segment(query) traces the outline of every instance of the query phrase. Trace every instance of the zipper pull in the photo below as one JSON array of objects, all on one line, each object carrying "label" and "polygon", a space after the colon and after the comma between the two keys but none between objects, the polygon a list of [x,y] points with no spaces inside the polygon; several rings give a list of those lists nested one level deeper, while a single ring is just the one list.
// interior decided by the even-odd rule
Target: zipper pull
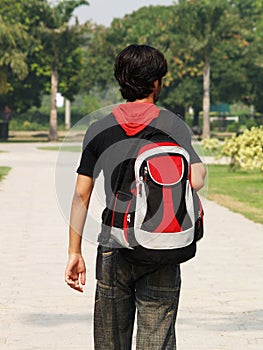
[{"label": "zipper pull", "polygon": [[140,198],[142,195],[142,188],[143,178],[141,175],[139,179],[140,180],[139,183],[139,187],[138,191]]}]

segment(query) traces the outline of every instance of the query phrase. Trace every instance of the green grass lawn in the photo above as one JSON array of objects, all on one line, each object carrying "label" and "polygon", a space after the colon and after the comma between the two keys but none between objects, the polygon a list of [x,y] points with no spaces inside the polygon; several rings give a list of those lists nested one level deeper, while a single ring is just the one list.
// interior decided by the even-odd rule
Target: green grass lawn
[{"label": "green grass lawn", "polygon": [[9,167],[0,167],[0,181],[6,176],[11,168]]},{"label": "green grass lawn", "polygon": [[249,219],[259,223],[263,224],[263,174],[258,171],[254,171],[248,172],[240,170],[234,172],[229,170],[229,166],[219,165],[208,165],[208,198],[234,211],[242,214]]},{"label": "green grass lawn", "polygon": [[55,146],[48,146],[38,147],[38,149],[42,150],[57,151],[74,152],[79,152],[79,154],[82,150],[82,146],[73,145],[71,146],[61,146],[63,147]]}]

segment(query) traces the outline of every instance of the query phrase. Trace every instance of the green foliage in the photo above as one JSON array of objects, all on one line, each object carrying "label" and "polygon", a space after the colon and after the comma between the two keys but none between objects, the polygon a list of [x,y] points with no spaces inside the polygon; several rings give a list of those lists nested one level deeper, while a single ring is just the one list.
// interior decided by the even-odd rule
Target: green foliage
[{"label": "green foliage", "polygon": [[201,0],[189,1],[185,0],[180,2],[176,12],[177,16],[176,19],[178,27],[185,32],[184,40],[189,42],[188,43],[189,50],[197,53],[201,61],[209,58],[212,52],[219,42],[225,41],[226,42],[233,37],[234,31],[239,19],[235,7],[231,6],[227,0],[217,0],[211,1]]},{"label": "green foliage", "polygon": [[[82,95],[92,92],[98,99],[100,104],[120,101],[120,95],[113,74],[113,67],[116,54],[127,45],[133,43],[148,44],[156,47],[164,53],[168,61],[169,71],[165,79],[164,88],[160,97],[160,105],[183,114],[190,105],[195,111],[195,124],[198,124],[198,111],[202,110],[203,71],[205,62],[209,60],[211,67],[210,87],[212,103],[242,101],[247,105],[254,105],[257,112],[263,112],[263,91],[262,87],[263,75],[263,6],[261,0],[180,0],[169,6],[155,6],[143,7],[121,18],[115,19],[109,28],[89,23],[81,25],[71,19],[74,9],[80,5],[88,3],[84,0],[65,0],[52,2],[47,0],[1,0],[0,13],[0,92],[0,111],[7,105],[21,113],[35,106],[39,106],[44,92],[50,92],[50,80],[51,70],[56,67],[59,74],[59,91],[72,102],[80,89]],[[255,126],[255,121],[246,117],[239,121],[241,130],[248,123]],[[229,131],[236,131],[237,124],[229,126]],[[33,121],[22,114],[32,125]]]},{"label": "green foliage", "polygon": [[64,25],[68,23],[71,18],[73,13],[76,8],[82,5],[89,5],[89,2],[86,0],[68,0],[64,1],[59,1],[56,6],[52,7],[52,15],[50,19],[52,24],[49,26],[55,28],[60,28]]},{"label": "green foliage", "polygon": [[42,48],[41,41],[38,34],[38,30],[40,23],[46,19],[44,10],[47,3],[46,0],[32,0],[28,1],[20,0],[1,0],[0,14],[7,28],[10,39],[3,47],[6,55],[10,55],[10,61],[3,67],[8,88],[0,94],[0,108],[7,105],[16,110],[26,110],[32,105],[39,105],[40,100],[40,96],[43,90],[45,81],[42,74],[45,70],[45,60],[41,53]]},{"label": "green foliage", "polygon": [[234,122],[230,123],[232,124],[227,125],[226,130],[227,132],[231,132],[235,133],[239,132],[240,128],[240,123]]},{"label": "green foliage", "polygon": [[[47,95],[43,96],[41,106],[39,107],[32,106],[31,108],[26,111],[14,114],[12,118],[9,125],[9,129],[15,131],[39,131],[48,130],[49,126],[50,100],[50,96]],[[96,97],[91,95],[81,96],[82,95],[77,95],[75,100],[71,104],[71,124],[73,125],[85,116],[90,113],[101,108],[102,106]],[[65,118],[65,108],[61,106],[58,110],[58,124],[59,128],[64,128]]]},{"label": "green foliage", "polygon": [[60,80],[59,88],[66,98],[72,100],[79,89],[79,75],[83,62],[82,50],[81,46],[84,42],[83,29],[88,30],[86,25],[68,24],[74,10],[78,5],[89,4],[84,0],[71,0],[61,1],[53,8],[52,3],[45,0],[1,0],[0,15],[0,95],[0,109],[7,105],[19,112],[27,111],[32,105],[39,106],[43,93],[50,90],[50,79],[51,71],[55,64],[58,68]]},{"label": "green foliage", "polygon": [[[102,108],[101,107],[97,98],[91,95],[84,96],[80,95],[79,94],[71,105],[72,122],[73,124],[79,120],[81,116],[82,117],[100,108]],[[78,116],[77,118],[74,116]]]},{"label": "green foliage", "polygon": [[1,71],[0,80],[0,93],[8,93],[11,87],[8,78],[8,72],[11,71],[17,78],[21,80],[27,76],[28,72],[28,66],[26,62],[27,50],[28,36],[25,29],[21,23],[15,23],[11,24],[2,14],[2,11],[0,11],[0,73]]},{"label": "green foliage", "polygon": [[103,26],[98,26],[94,25],[92,29],[89,46],[84,47],[84,62],[80,77],[81,91],[83,93],[88,93],[95,89],[105,90],[109,86],[115,83],[113,73],[113,68],[115,53],[111,52],[114,50],[114,44],[107,37],[108,30]]},{"label": "green foliage", "polygon": [[217,151],[220,146],[219,140],[216,138],[211,138],[209,139],[205,138],[199,143],[201,143],[201,147],[206,151],[213,152]]},{"label": "green foliage", "polygon": [[258,127],[252,127],[251,130],[245,130],[244,133],[238,136],[234,136],[230,139],[226,140],[222,148],[221,153],[222,156],[229,156],[231,159],[231,167],[235,168],[239,167],[245,170],[251,170],[258,169],[263,172],[263,126]]},{"label": "green foliage", "polygon": [[[70,24],[70,20],[72,17],[74,10],[81,5],[88,5],[87,0],[66,0],[58,2],[54,7],[52,4],[45,6],[45,20],[40,23],[38,32],[41,39],[42,49],[41,54],[45,59],[45,63],[43,73],[50,75],[52,70],[56,69],[58,71],[59,79],[59,90],[64,96],[70,100],[73,100],[74,96],[79,90],[79,84],[80,78],[79,73],[83,64],[82,45],[84,44],[85,38],[83,32],[89,30],[88,24],[81,26],[76,22],[75,24]],[[46,85],[46,91],[50,91],[50,80]]]},{"label": "green foliage", "polygon": [[192,71],[194,75],[202,70],[203,74],[203,137],[210,137],[210,126],[209,111],[211,95],[210,87],[211,83],[211,75],[213,72],[212,57],[214,56],[218,60],[225,60],[228,55],[227,51],[235,51],[235,55],[240,55],[243,48],[243,40],[244,35],[240,23],[240,17],[237,7],[230,4],[228,0],[201,0],[189,1],[185,0],[179,2],[176,11],[175,22],[175,26],[181,41],[181,45],[185,52],[185,57],[189,57],[187,61],[189,67],[201,67],[196,72]]},{"label": "green foliage", "polygon": [[[145,44],[154,46],[165,52],[167,57],[169,56],[167,49],[172,38],[169,34],[169,28],[167,24],[172,17],[173,7],[157,6],[151,6],[147,7],[143,7],[129,15],[114,20],[109,28],[95,25],[92,29],[91,42],[85,49],[85,69],[83,70],[82,91],[89,91],[93,88],[107,89],[108,85],[116,85],[113,73],[114,69],[114,61],[117,54],[126,46],[130,44]],[[167,78],[165,84],[169,82]]]},{"label": "green foliage", "polygon": [[[211,81],[211,97],[214,103],[223,101],[229,103],[243,99],[250,95],[252,88],[251,81],[255,82],[256,78],[260,82],[263,78],[260,74],[259,66],[255,70],[255,57],[259,57],[260,49],[259,45],[254,46],[255,38],[253,29],[258,21],[258,11],[253,0],[247,2],[222,0],[211,1],[205,0],[188,1],[184,0],[171,6],[154,6],[144,7],[122,18],[115,19],[109,28],[101,26],[93,26],[90,45],[85,48],[85,65],[82,76],[82,91],[89,91],[94,88],[104,90],[111,86],[116,86],[113,75],[113,67],[115,55],[127,45],[133,43],[146,44],[155,46],[163,52],[168,60],[169,72],[165,78],[163,91],[160,97],[160,103],[169,109],[182,112],[190,105],[197,111],[202,109],[202,83],[204,63],[209,60],[212,68]],[[257,89],[254,100],[257,106],[262,105],[261,90]]]}]

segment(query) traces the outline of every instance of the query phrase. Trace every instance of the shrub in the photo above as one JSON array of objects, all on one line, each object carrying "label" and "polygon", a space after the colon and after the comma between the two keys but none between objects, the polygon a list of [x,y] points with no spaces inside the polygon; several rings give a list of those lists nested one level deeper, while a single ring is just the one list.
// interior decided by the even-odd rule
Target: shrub
[{"label": "shrub", "polygon": [[245,170],[249,170],[258,169],[263,172],[263,126],[258,127],[252,127],[251,130],[245,130],[243,134],[236,136],[234,136],[230,139],[225,140],[221,152],[221,156],[229,156],[231,159],[230,167],[234,168],[239,167]]},{"label": "shrub", "polygon": [[24,131],[25,130],[31,130],[31,123],[28,121],[24,121],[22,125]]},{"label": "shrub", "polygon": [[209,151],[212,152],[217,151],[220,145],[219,140],[217,138],[213,138],[207,139],[209,138],[206,138],[201,141],[201,146],[205,151]]}]

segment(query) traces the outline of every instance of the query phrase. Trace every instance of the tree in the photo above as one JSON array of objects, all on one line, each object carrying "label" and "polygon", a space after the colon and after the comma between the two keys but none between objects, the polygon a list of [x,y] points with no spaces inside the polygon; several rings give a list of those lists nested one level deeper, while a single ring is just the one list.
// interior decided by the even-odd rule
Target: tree
[{"label": "tree", "polygon": [[243,64],[246,74],[245,73],[246,83],[246,90],[242,97],[243,102],[244,102],[250,106],[250,118],[254,119],[256,106],[259,111],[262,110],[262,87],[263,65],[262,54],[263,56],[263,5],[261,1],[254,0],[250,0],[245,3],[238,0],[236,0],[237,5],[240,10],[243,20],[248,28],[251,28],[248,35],[250,44],[248,48],[248,52],[246,56]]},{"label": "tree", "polygon": [[[74,10],[81,5],[88,5],[87,0],[64,0],[52,6],[47,4],[46,11],[49,15],[47,21],[40,27],[43,46],[43,50],[46,54],[47,64],[49,65],[51,73],[51,98],[50,121],[49,141],[55,141],[58,139],[57,130],[57,120],[56,95],[58,91],[59,81],[59,74],[66,76],[69,81],[76,73],[75,69],[80,67],[81,54],[80,50],[81,40],[81,34],[77,20],[73,26],[69,22],[72,17]],[[64,83],[64,91],[68,95],[73,95],[67,87],[69,85]],[[70,70],[65,75],[66,65]],[[72,88],[73,84],[69,84]]]},{"label": "tree", "polygon": [[[210,136],[209,112],[210,108],[210,98],[215,102],[237,102],[251,90],[250,85],[260,86],[257,82],[261,76],[257,68],[262,59],[261,49],[263,45],[256,44],[253,28],[257,28],[256,32],[259,32],[258,20],[256,16],[257,12],[251,4],[257,0],[248,0],[244,3],[240,0],[214,0],[194,0],[190,1],[182,0],[171,6],[156,6],[144,7],[122,18],[115,19],[109,28],[101,26],[94,26],[92,33],[92,40],[85,52],[85,76],[84,86],[86,91],[95,86],[104,89],[108,86],[114,84],[113,71],[113,64],[116,54],[127,45],[132,43],[145,44],[155,46],[163,52],[168,61],[169,71],[165,78],[163,91],[160,97],[160,103],[169,109],[183,114],[187,107],[192,106],[195,112],[193,125],[198,125],[198,117],[203,105],[204,112],[203,135]],[[256,88],[254,100],[260,102],[259,88]],[[249,65],[255,67],[249,70]],[[202,88],[205,93],[201,94]]]},{"label": "tree", "polygon": [[183,35],[184,47],[189,51],[191,51],[203,66],[203,137],[210,138],[210,122],[209,118],[210,106],[210,90],[211,68],[211,61],[212,55],[217,47],[223,43],[226,45],[230,44],[240,46],[242,39],[239,13],[236,7],[232,6],[228,0],[194,0],[190,1],[182,0],[176,6],[176,27],[180,36]]},{"label": "tree", "polygon": [[28,36],[26,32],[24,27],[19,23],[10,23],[7,17],[4,18],[0,10],[0,94],[6,94],[10,89],[10,84],[8,81],[8,72],[11,71],[18,79],[22,79],[26,77],[28,73],[28,67],[26,62],[27,54],[26,45],[28,40]]},{"label": "tree", "polygon": [[13,109],[21,111],[26,109],[33,105],[40,105],[41,95],[44,88],[45,82],[44,72],[45,60],[41,53],[42,45],[37,30],[41,21],[46,21],[44,8],[47,0],[32,0],[29,2],[22,0],[2,0],[0,10],[0,24],[1,28],[0,33],[0,48],[2,64],[1,65],[1,106],[8,105]]},{"label": "tree", "polygon": [[114,84],[113,68],[113,64],[115,55],[115,39],[112,43],[108,38],[109,29],[101,25],[93,25],[89,31],[89,36],[90,40],[89,45],[84,47],[84,62],[80,77],[81,81],[81,91],[86,94],[92,90],[105,90],[110,85]]}]

